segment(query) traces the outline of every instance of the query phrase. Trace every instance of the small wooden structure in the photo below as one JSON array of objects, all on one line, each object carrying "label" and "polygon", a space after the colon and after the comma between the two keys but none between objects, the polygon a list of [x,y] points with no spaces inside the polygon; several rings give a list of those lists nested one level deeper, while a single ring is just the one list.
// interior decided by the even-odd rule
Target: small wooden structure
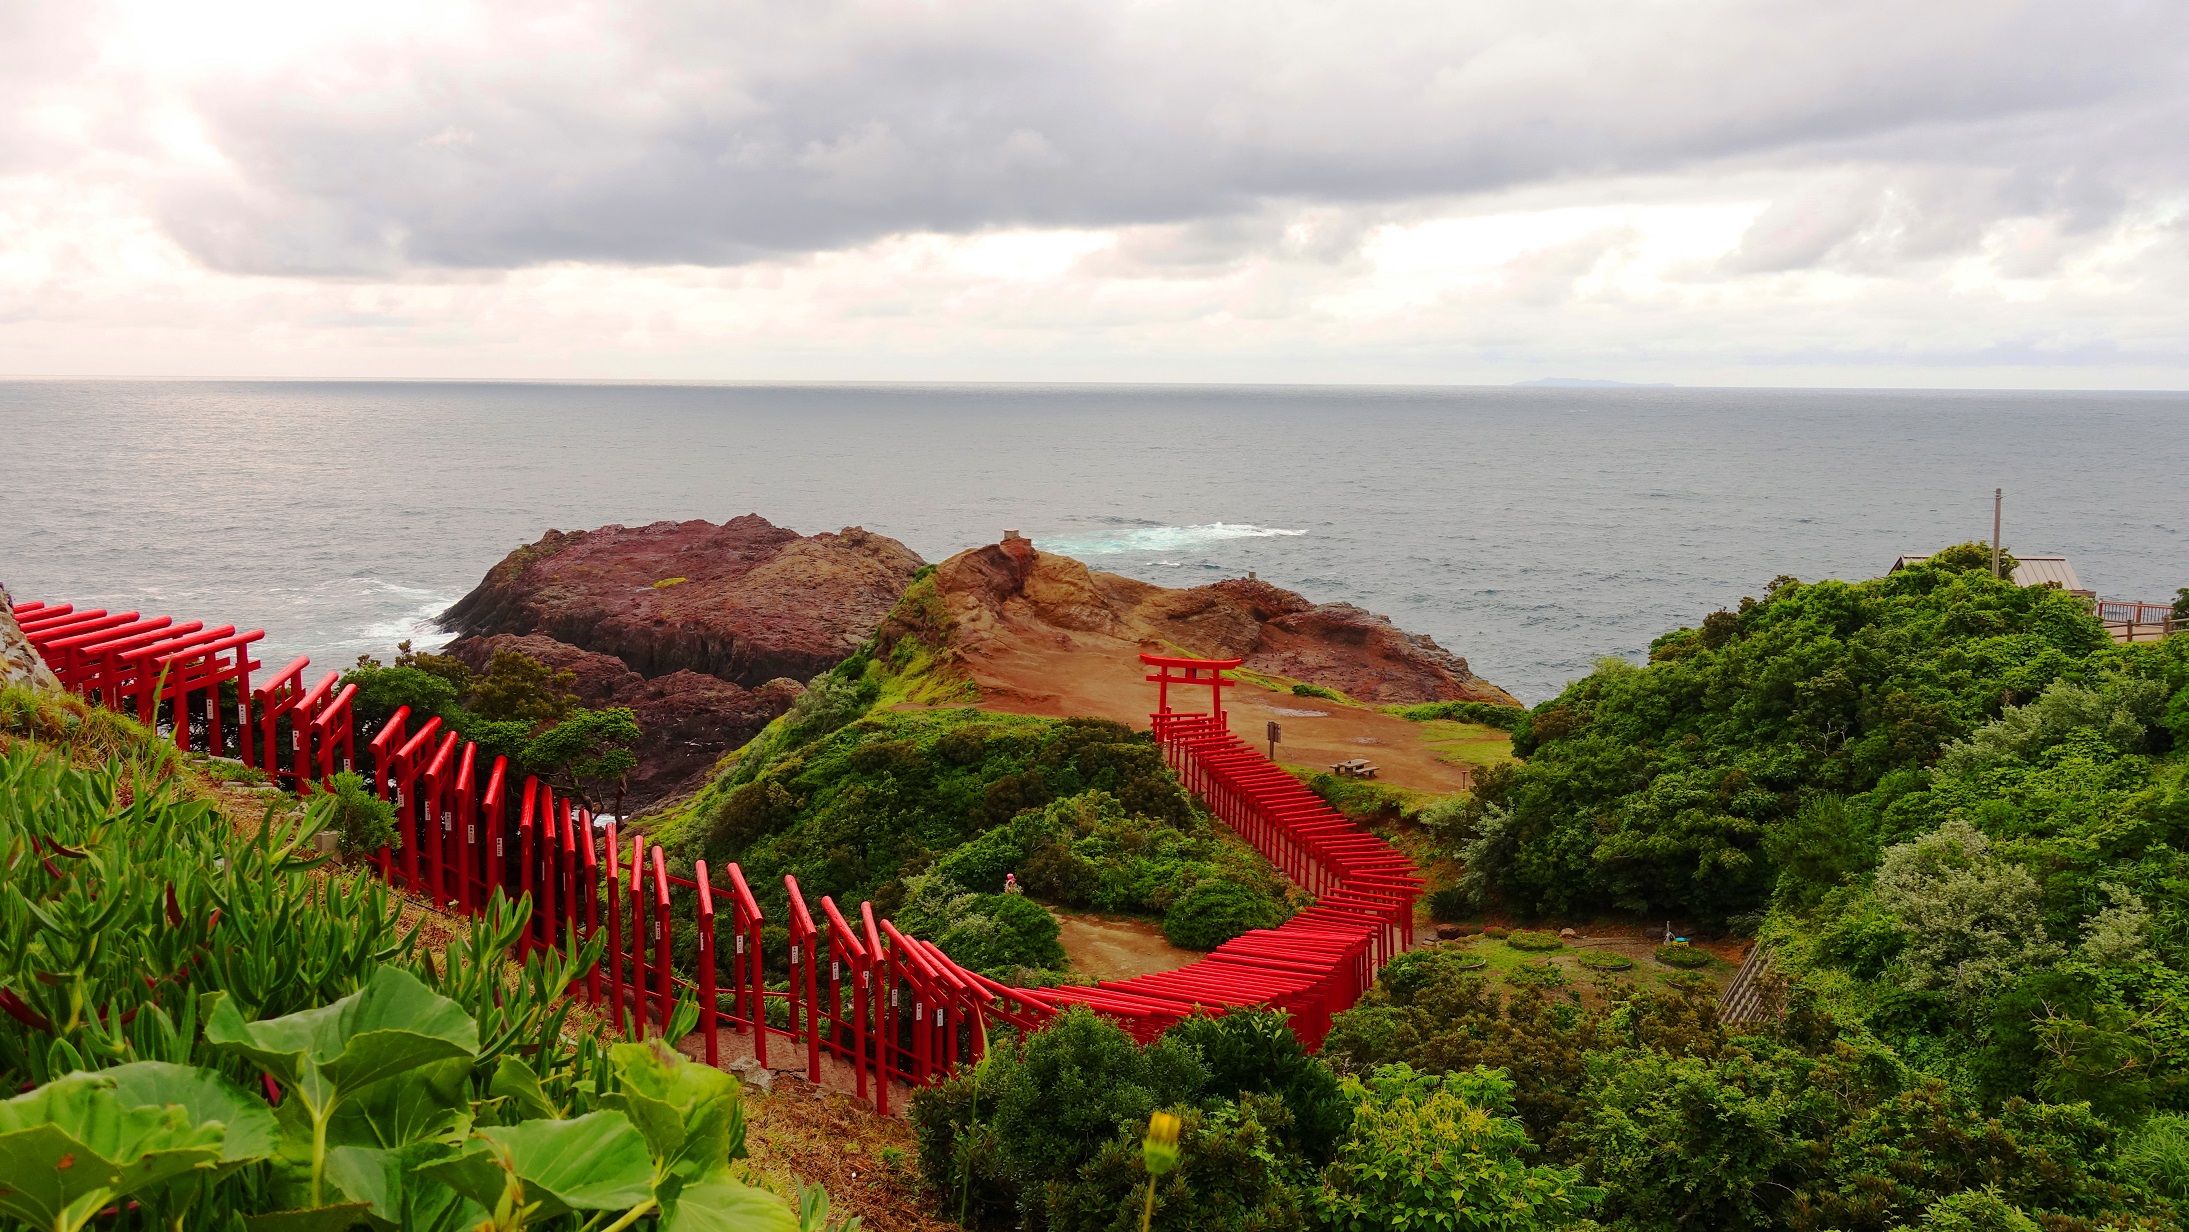
[{"label": "small wooden structure", "polygon": [[1365,758],[1354,758],[1334,763],[1331,768],[1333,773],[1339,777],[1361,779],[1372,779],[1376,777],[1377,767]]}]

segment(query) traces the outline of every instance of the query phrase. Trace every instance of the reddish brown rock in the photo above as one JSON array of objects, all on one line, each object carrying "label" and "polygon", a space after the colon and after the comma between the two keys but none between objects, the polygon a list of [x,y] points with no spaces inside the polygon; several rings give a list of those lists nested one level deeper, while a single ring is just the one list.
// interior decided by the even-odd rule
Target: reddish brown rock
[{"label": "reddish brown rock", "polygon": [[[1172,647],[1211,658],[1243,658],[1247,670],[1335,688],[1356,699],[1381,704],[1458,700],[1518,704],[1503,689],[1473,674],[1465,660],[1439,646],[1428,636],[1407,633],[1383,617],[1345,603],[1316,604],[1299,594],[1258,580],[1235,579],[1179,591],[1091,569],[1071,558],[1039,551],[1021,537],[960,553],[937,566],[934,584],[950,618],[949,643],[979,679],[979,667],[1032,645],[1078,645],[1100,654],[1104,643],[1134,643],[1134,649]],[[881,631],[885,645],[903,632],[887,626]]]},{"label": "reddish brown rock", "polygon": [[613,656],[587,651],[541,634],[460,638],[444,650],[478,673],[485,674],[495,653],[507,650],[525,654],[557,670],[574,672],[573,690],[582,705],[593,708],[630,707],[645,736],[636,751],[639,765],[628,780],[625,813],[637,814],[698,789],[722,754],[742,746],[789,706],[804,687],[784,678],[750,689],[693,671],[676,671],[649,681]]},{"label": "reddish brown rock", "polygon": [[539,542],[516,549],[441,618],[444,627],[466,636],[543,634],[577,648],[615,657],[643,678],[690,670],[753,689],[776,677],[806,680],[841,661],[871,633],[924,562],[900,542],[856,528],[804,537],[752,514],[718,525],[698,520],[573,532],[550,531]]}]

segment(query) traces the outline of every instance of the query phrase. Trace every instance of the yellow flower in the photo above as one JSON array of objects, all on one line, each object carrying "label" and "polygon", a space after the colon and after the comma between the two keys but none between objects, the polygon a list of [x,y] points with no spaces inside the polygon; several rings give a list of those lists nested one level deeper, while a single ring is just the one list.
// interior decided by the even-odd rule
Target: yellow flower
[{"label": "yellow flower", "polygon": [[1143,1147],[1144,1164],[1151,1176],[1164,1174],[1178,1167],[1181,1152],[1178,1145],[1181,1123],[1179,1116],[1163,1111],[1153,1113]]}]

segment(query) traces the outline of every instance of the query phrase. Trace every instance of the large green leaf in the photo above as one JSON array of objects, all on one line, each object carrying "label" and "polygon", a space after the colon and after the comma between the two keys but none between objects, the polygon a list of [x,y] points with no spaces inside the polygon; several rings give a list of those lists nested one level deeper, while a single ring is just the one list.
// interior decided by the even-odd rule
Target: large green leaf
[{"label": "large green leaf", "polygon": [[482,1127],[475,1132],[479,1147],[458,1157],[420,1166],[418,1173],[440,1180],[461,1195],[485,1208],[494,1209],[512,1183],[521,1185],[524,1204],[539,1204],[538,1218],[549,1218],[575,1210],[627,1210],[652,1197],[652,1162],[644,1139],[623,1114],[605,1110],[571,1120],[532,1120],[512,1126]]},{"label": "large green leaf", "polygon": [[214,1046],[245,1055],[317,1107],[322,1107],[375,1082],[436,1061],[477,1056],[478,1040],[475,1019],[460,1006],[432,992],[413,975],[396,967],[383,965],[360,991],[324,1006],[274,1019],[246,1023],[230,997],[209,993],[205,1039]]},{"label": "large green leaf", "polygon": [[133,1107],[117,1093],[115,1081],[98,1074],[78,1072],[0,1104],[0,1212],[44,1228],[78,1228],[109,1201],[199,1169],[217,1169],[225,1154],[223,1124],[195,1124],[183,1105]]},{"label": "large green leaf", "polygon": [[545,1096],[537,1075],[530,1066],[515,1056],[505,1054],[500,1058],[489,1088],[489,1095],[503,1100],[507,1114],[504,1119],[512,1121],[559,1118],[562,1114]]},{"label": "large green leaf", "polygon": [[609,1052],[622,1090],[603,1099],[603,1105],[622,1109],[644,1135],[663,1175],[674,1175],[690,1182],[710,1174],[743,1154],[744,1127],[738,1082],[734,1076],[709,1066],[692,1063],[657,1040],[614,1045]]},{"label": "large green leaf", "polygon": [[767,1191],[731,1180],[727,1175],[719,1174],[684,1186],[675,1199],[664,1204],[661,1232],[799,1232],[799,1222],[786,1200]]},{"label": "large green leaf", "polygon": [[341,1102],[328,1124],[329,1145],[350,1145],[392,1149],[423,1142],[444,1141],[451,1145],[460,1142],[470,1127],[471,1113],[469,1082],[472,1062],[461,1057],[425,1064],[394,1078],[374,1083]]},{"label": "large green leaf", "polygon": [[124,1105],[134,1107],[181,1107],[192,1125],[220,1124],[224,1130],[218,1173],[224,1174],[246,1164],[274,1155],[278,1144],[275,1114],[265,1101],[219,1072],[196,1067],[147,1060],[105,1070],[99,1076],[114,1083],[115,1095]]},{"label": "large green leaf", "polygon": [[247,1232],[343,1232],[368,1223],[369,1203],[346,1203],[275,1212],[246,1217],[242,1222]]},{"label": "large green leaf", "polygon": [[438,1180],[417,1170],[424,1165],[451,1157],[454,1149],[440,1143],[424,1142],[393,1150],[352,1145],[330,1150],[326,1176],[349,1201],[369,1203],[369,1223],[385,1232],[440,1226],[455,1206],[465,1207],[451,1222],[466,1229],[477,1225],[486,1215]]}]

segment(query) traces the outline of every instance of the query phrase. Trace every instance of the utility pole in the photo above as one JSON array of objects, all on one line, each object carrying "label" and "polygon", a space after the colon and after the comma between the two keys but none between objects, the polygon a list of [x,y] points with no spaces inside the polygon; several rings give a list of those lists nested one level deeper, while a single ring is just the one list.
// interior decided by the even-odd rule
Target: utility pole
[{"label": "utility pole", "polygon": [[2003,489],[1995,488],[1994,515],[1994,523],[1992,539],[1991,570],[1995,579],[2001,578],[2001,520],[2003,497]]}]

